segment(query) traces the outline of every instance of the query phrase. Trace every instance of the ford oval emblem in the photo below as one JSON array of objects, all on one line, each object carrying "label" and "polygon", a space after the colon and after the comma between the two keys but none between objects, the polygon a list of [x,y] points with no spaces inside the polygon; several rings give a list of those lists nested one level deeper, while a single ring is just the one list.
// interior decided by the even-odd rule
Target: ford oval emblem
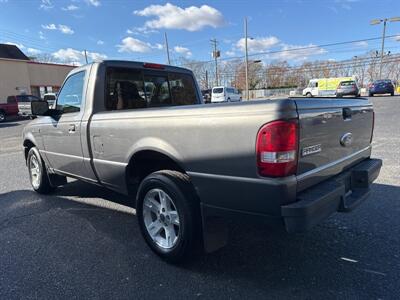
[{"label": "ford oval emblem", "polygon": [[352,133],[347,133],[343,135],[340,140],[340,144],[344,147],[346,147],[352,144],[353,138]]}]

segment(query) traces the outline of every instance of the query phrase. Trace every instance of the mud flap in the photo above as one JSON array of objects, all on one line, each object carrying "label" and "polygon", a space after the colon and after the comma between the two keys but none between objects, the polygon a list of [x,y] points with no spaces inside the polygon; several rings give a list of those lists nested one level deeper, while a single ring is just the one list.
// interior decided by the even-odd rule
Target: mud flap
[{"label": "mud flap", "polygon": [[222,248],[227,244],[228,240],[228,226],[225,219],[217,215],[213,214],[211,209],[201,205],[202,219],[202,229],[203,237],[204,249],[208,254]]}]

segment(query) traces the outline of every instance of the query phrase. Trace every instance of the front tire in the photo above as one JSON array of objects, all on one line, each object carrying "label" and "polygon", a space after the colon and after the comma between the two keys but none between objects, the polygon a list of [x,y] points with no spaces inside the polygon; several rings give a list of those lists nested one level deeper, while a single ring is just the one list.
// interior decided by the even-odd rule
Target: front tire
[{"label": "front tire", "polygon": [[191,257],[195,252],[195,247],[200,239],[200,216],[199,205],[193,188],[187,175],[176,171],[165,170],[152,173],[145,178],[140,185],[137,198],[137,217],[141,232],[146,242],[153,251],[168,262],[177,263],[185,260]]},{"label": "front tire", "polygon": [[54,189],[50,183],[45,164],[41,157],[39,152],[36,147],[32,147],[29,151],[27,157],[27,163],[30,179],[31,185],[35,191],[42,194],[46,194],[51,193]]},{"label": "front tire", "polygon": [[311,98],[312,96],[312,94],[308,92],[307,94],[306,92],[306,97],[307,97]]}]

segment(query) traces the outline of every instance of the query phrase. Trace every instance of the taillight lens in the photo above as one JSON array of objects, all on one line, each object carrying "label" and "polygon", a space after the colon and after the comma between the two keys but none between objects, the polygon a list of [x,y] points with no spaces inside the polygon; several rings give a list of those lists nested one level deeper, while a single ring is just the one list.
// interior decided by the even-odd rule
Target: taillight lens
[{"label": "taillight lens", "polygon": [[275,121],[264,125],[258,132],[256,144],[257,164],[259,175],[270,177],[283,177],[295,174],[297,167],[298,143],[298,125],[297,120],[292,120],[288,121]]}]

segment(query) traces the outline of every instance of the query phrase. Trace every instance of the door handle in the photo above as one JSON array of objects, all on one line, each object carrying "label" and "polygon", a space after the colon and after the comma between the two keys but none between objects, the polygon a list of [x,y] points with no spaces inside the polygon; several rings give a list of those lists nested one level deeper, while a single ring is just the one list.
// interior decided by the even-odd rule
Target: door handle
[{"label": "door handle", "polygon": [[69,127],[68,132],[70,133],[74,133],[76,130],[75,124],[70,124]]}]

